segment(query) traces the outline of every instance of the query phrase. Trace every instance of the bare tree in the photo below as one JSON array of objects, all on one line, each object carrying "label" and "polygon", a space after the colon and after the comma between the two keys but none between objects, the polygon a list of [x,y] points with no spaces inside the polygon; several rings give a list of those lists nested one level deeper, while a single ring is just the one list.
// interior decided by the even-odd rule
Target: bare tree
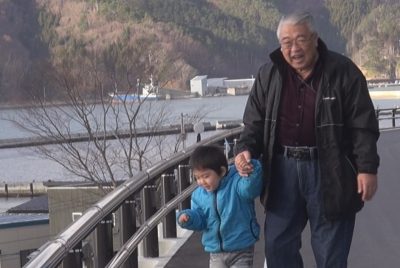
[{"label": "bare tree", "polygon": [[[170,125],[173,120],[171,111],[166,102],[154,101],[148,101],[147,96],[131,101],[127,98],[111,98],[105,85],[109,84],[109,77],[113,79],[115,85],[120,84],[115,73],[105,79],[104,70],[96,60],[82,60],[78,68],[71,68],[71,65],[66,65],[56,71],[56,81],[64,97],[62,102],[40,98],[36,98],[36,104],[31,108],[23,110],[13,122],[36,137],[49,139],[55,144],[35,147],[41,155],[58,163],[74,176],[96,184],[103,188],[104,185],[111,184],[114,188],[119,181],[131,177],[137,172],[146,168],[156,160],[164,158],[167,154],[180,149],[183,141],[177,136],[174,144],[164,145],[156,135],[157,130],[166,125]],[[189,123],[195,123],[205,116],[205,112],[202,117],[200,114],[190,115]],[[81,142],[72,142],[78,137],[82,137]],[[134,93],[128,91],[123,94],[138,94],[138,90]],[[140,135],[144,130],[148,135]],[[168,147],[173,148],[172,152]]]}]

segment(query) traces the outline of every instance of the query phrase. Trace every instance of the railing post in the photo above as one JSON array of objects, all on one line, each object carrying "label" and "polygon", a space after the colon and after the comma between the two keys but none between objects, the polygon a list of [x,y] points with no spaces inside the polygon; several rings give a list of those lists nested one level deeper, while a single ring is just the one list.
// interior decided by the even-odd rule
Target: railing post
[{"label": "railing post", "polygon": [[237,154],[237,145],[238,139],[236,138],[234,138],[233,143],[234,141],[233,150],[233,156],[235,157]]},{"label": "railing post", "polygon": [[62,263],[62,267],[66,268],[73,267],[79,268],[83,267],[82,260],[82,242],[79,242],[68,254],[64,259]]},{"label": "railing post", "polygon": [[394,128],[396,124],[395,120],[396,122],[396,108],[393,108],[392,111],[392,127]]},{"label": "railing post", "polygon": [[181,115],[181,132],[180,134],[181,136],[183,149],[184,148],[186,147],[185,145],[186,137],[186,133],[184,121],[184,116],[182,112]]},{"label": "railing post", "polygon": [[[155,186],[153,185],[143,187],[141,194],[141,200],[144,222],[148,219],[154,214],[156,210],[154,202],[152,200],[152,192],[155,191]],[[159,257],[158,236],[158,232],[157,228],[152,229],[148,234],[143,240],[143,257]]]},{"label": "railing post", "polygon": [[[174,197],[172,193],[172,186],[173,180],[176,176],[172,173],[170,174],[165,174],[161,175],[161,181],[162,201],[161,199],[162,205],[165,205]],[[163,237],[166,238],[176,238],[177,236],[176,220],[175,211],[173,210],[164,217],[163,222]]]},{"label": "railing post", "polygon": [[98,225],[95,231],[96,236],[95,249],[97,260],[95,261],[96,267],[105,267],[108,262],[112,259],[113,255],[113,236],[112,232],[113,222],[112,214],[107,215]]},{"label": "railing post", "polygon": [[229,159],[229,154],[230,148],[229,141],[225,138],[223,145],[224,145],[224,152],[226,159]]},{"label": "railing post", "polygon": [[[180,194],[191,184],[190,179],[190,177],[189,170],[190,172],[189,165],[186,164],[186,165],[183,164],[178,166],[178,181],[177,179],[178,185],[178,194]],[[190,208],[190,198],[186,198],[179,206],[179,210],[188,209]]]},{"label": "railing post", "polygon": [[[133,236],[137,229],[136,222],[136,209],[135,196],[133,195],[125,201],[121,207],[121,239],[122,245],[124,244]],[[138,254],[136,248],[125,263],[123,268],[138,268]]]}]

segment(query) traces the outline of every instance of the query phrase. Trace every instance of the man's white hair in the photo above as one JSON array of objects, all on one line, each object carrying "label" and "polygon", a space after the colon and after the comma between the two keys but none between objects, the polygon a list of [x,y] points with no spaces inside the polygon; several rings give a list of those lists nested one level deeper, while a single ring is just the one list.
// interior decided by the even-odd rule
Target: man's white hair
[{"label": "man's white hair", "polygon": [[309,12],[305,11],[298,11],[300,12],[295,12],[282,17],[278,25],[277,32],[277,37],[279,41],[281,29],[284,24],[290,24],[295,25],[302,24],[306,24],[311,33],[316,33],[316,30],[314,24],[314,19],[312,15]]}]

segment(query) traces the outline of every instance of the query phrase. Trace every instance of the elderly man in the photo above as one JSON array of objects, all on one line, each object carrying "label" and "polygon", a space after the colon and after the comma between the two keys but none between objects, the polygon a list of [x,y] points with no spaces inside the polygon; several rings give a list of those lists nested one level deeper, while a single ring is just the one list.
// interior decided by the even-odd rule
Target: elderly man
[{"label": "elderly man", "polygon": [[[309,220],[311,229],[311,241],[317,267],[347,267],[347,261],[353,234],[356,212],[362,208],[364,201],[371,199],[377,190],[377,172],[379,161],[376,144],[379,136],[379,131],[373,105],[368,92],[366,80],[361,72],[350,59],[329,50],[319,37],[314,27],[312,16],[306,12],[298,12],[281,18],[277,31],[280,47],[270,55],[271,61],[260,68],[246,106],[243,118],[245,127],[239,142],[237,160],[244,156],[247,159],[262,157],[264,172],[264,187],[261,200],[266,210],[265,233],[265,251],[268,268],[303,267],[303,262],[299,251],[301,247],[301,234]],[[252,170],[251,164],[246,168],[236,165],[241,175],[249,174]]]}]

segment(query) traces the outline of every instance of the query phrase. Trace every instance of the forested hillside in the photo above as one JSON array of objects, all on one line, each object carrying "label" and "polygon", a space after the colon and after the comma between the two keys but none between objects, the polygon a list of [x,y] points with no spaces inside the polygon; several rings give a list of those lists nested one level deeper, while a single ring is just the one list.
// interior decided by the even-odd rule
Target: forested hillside
[{"label": "forested hillside", "polygon": [[326,3],[331,15],[331,22],[336,25],[347,44],[346,51],[361,68],[368,77],[373,78],[380,77],[393,79],[400,76],[400,2],[397,0],[356,0],[352,1],[334,0],[327,0]]},{"label": "forested hillside", "polygon": [[[213,77],[245,78],[255,74],[259,66],[268,59],[268,54],[278,46],[275,30],[281,14],[298,9],[307,9],[314,13],[320,35],[331,49],[350,55],[369,77],[394,77],[399,74],[400,18],[400,2],[392,0],[280,0],[111,0],[0,0],[0,102],[17,102],[29,98],[62,98],[64,93],[59,90],[60,80],[78,83],[88,95],[95,88],[104,88],[104,92],[134,88],[149,82],[150,73],[160,86],[187,91],[190,78],[201,73]],[[95,74],[95,79],[84,79],[87,73]]]}]

